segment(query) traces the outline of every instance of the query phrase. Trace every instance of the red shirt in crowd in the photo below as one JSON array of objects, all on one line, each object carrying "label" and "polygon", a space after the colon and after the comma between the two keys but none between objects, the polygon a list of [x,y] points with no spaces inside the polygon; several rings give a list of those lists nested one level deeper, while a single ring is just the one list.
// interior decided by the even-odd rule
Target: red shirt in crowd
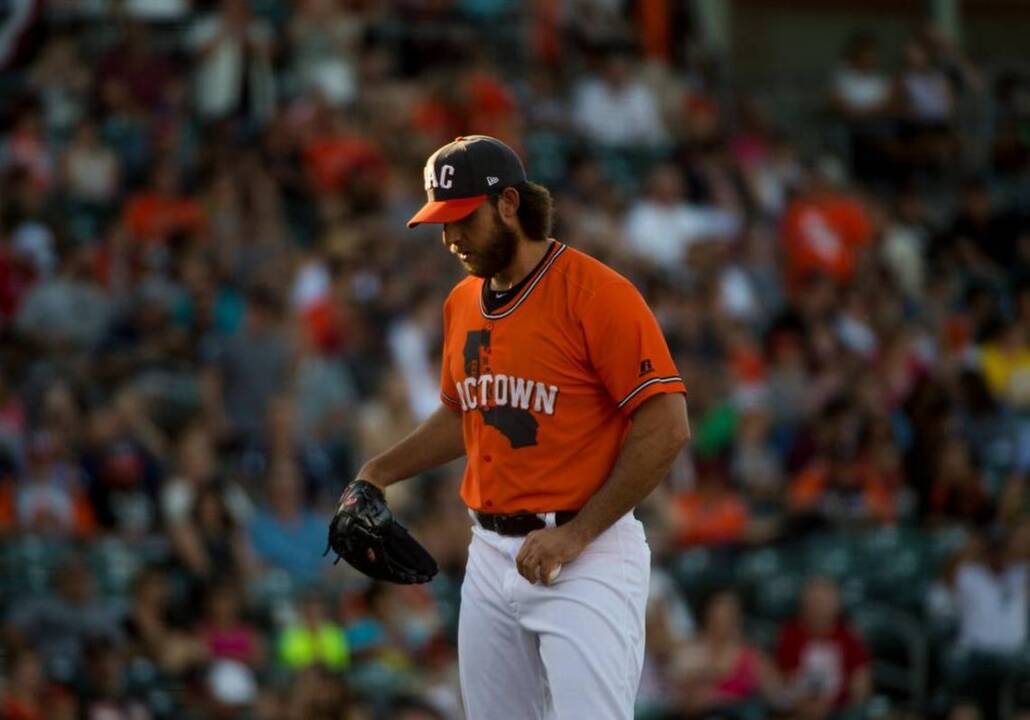
[{"label": "red shirt in crowd", "polygon": [[854,673],[870,663],[870,655],[863,641],[856,632],[841,621],[828,635],[819,636],[812,633],[796,619],[786,624],[781,633],[776,652],[777,667],[788,677],[822,695],[833,695],[837,707],[846,706],[850,699],[850,679]]},{"label": "red shirt in crowd", "polygon": [[16,253],[8,246],[0,244],[0,321],[7,321],[12,319],[16,314],[22,300],[36,280],[36,273],[28,260],[17,257]]}]

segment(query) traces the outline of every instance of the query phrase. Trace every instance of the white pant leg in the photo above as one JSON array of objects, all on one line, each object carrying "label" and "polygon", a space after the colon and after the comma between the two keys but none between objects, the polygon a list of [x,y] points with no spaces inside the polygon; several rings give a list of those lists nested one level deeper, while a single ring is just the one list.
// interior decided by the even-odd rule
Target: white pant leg
[{"label": "white pant leg", "polygon": [[[546,678],[540,656],[538,638],[520,625],[512,593],[519,579],[514,561],[520,542],[475,528],[469,550],[469,557],[461,593],[458,641],[460,685],[467,720],[542,720],[547,717],[548,698]],[[491,540],[483,539],[487,533]]]},{"label": "white pant leg", "polygon": [[539,637],[540,649],[552,700],[554,720],[632,720],[643,662],[645,641],[644,624],[650,572],[650,553],[641,524],[630,514],[619,520],[588,547],[580,557],[562,569],[556,582],[552,586],[532,585],[520,578],[520,605],[524,608],[521,618],[522,626]]}]

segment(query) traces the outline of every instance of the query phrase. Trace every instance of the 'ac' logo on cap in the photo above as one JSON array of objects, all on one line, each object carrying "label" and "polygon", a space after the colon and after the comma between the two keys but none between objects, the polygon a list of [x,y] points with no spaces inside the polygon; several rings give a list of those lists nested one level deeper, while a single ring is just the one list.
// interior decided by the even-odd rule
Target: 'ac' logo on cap
[{"label": "'ac' logo on cap", "polygon": [[434,171],[432,163],[427,163],[424,169],[424,188],[426,191],[437,188],[449,189],[453,186],[454,166],[449,164],[445,164],[440,168],[438,176]]}]

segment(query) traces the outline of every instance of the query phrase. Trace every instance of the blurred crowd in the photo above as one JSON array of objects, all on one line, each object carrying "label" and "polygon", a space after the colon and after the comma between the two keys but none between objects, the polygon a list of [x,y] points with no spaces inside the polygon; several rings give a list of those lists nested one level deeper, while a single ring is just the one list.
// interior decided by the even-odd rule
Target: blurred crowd
[{"label": "blurred crowd", "polygon": [[333,501],[360,464],[411,429],[437,407],[441,301],[461,274],[430,225],[408,232],[403,223],[424,199],[421,167],[430,152],[462,133],[493,134],[520,150],[530,175],[556,194],[556,237],[615,266],[647,295],[687,384],[694,437],[667,481],[640,509],[656,561],[639,713],[651,718],[1003,717],[1025,703],[1030,513],[1030,75],[969,58],[935,27],[916,27],[902,47],[881,47],[875,34],[857,33],[826,66],[825,86],[799,126],[787,126],[697,34],[686,4],[660,1],[364,0],[21,0],[9,4],[0,59],[0,606],[2,610],[2,720],[323,719],[459,720],[454,640],[469,521],[457,495],[460,463],[390,489],[390,502],[442,565],[441,577],[425,587],[378,586],[322,556]]}]

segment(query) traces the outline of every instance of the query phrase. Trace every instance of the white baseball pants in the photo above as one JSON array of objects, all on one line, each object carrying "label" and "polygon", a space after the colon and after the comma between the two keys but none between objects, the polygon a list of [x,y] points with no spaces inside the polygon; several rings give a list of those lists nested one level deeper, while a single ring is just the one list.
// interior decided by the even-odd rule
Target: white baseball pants
[{"label": "white baseball pants", "polygon": [[601,535],[575,560],[563,567],[553,585],[531,584],[517,572],[515,560],[524,538],[503,536],[475,525],[462,590],[458,639],[460,682],[467,720],[631,720],[643,662],[645,642],[644,622],[650,571],[650,553],[641,523],[629,512]]}]

